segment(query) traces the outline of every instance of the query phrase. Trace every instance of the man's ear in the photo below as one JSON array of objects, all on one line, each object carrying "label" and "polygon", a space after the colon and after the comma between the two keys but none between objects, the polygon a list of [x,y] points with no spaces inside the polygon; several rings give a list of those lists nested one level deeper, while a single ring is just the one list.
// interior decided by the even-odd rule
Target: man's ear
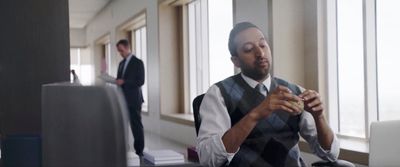
[{"label": "man's ear", "polygon": [[241,68],[240,64],[240,60],[239,60],[238,56],[231,56],[231,60],[233,63],[237,68]]}]

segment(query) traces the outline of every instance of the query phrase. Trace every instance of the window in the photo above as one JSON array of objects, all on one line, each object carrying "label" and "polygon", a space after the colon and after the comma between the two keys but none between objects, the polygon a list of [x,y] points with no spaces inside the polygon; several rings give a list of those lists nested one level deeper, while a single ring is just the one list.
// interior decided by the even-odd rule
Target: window
[{"label": "window", "polygon": [[205,28],[205,24],[202,24],[201,16],[202,16],[201,8],[201,4],[199,0],[191,2],[187,5],[188,9],[188,33],[189,41],[188,39],[189,45],[189,78],[190,98],[190,102],[192,102],[194,98],[198,95],[203,93],[207,90],[208,82],[208,78],[205,71],[208,67],[206,62],[202,62],[209,56],[205,56],[205,47],[207,46],[202,46],[202,41],[205,36],[201,35],[207,32],[204,32]]},{"label": "window", "polygon": [[95,41],[94,55],[93,59],[95,67],[95,73],[96,75],[103,74],[114,76],[116,72],[113,72],[112,69],[113,65],[112,64],[111,45],[110,41],[110,33],[108,33],[101,36],[97,39]]},{"label": "window", "polygon": [[208,3],[208,19],[209,45],[209,86],[224,79],[234,74],[234,66],[230,59],[231,56],[228,49],[228,42],[230,30],[233,28],[233,23],[232,0],[209,0]]},{"label": "window", "polygon": [[363,21],[362,0],[337,0],[337,6],[338,10],[337,15],[337,20],[338,60],[338,68],[339,106],[340,116],[339,129],[342,134],[360,136],[360,137],[364,135],[365,128],[364,123],[365,118],[364,115],[365,108],[364,97],[364,81],[363,36]]},{"label": "window", "polygon": [[[91,66],[90,54],[88,53],[88,49],[84,48],[71,48],[70,51],[70,69],[75,71],[81,83],[81,84],[86,85],[92,84],[94,80],[93,75],[94,77],[94,69],[92,65]],[[71,74],[71,81],[73,80],[73,76]]]},{"label": "window", "polygon": [[[131,39],[134,39],[134,48],[133,46],[136,56],[143,61],[145,69],[145,75],[148,74],[147,71],[147,43],[146,30],[146,26],[144,26],[133,30],[134,33],[131,33],[132,35]],[[142,86],[143,98],[145,99],[143,105],[143,111],[147,112],[148,110],[148,85],[147,79],[148,77],[146,75],[144,85]]]},{"label": "window", "polygon": [[396,54],[396,39],[400,39],[400,33],[398,29],[400,25],[396,18],[400,17],[400,12],[396,9],[400,6],[400,2],[393,0],[335,0],[336,5],[331,2],[327,3],[328,15],[328,74],[329,102],[330,116],[336,119],[331,119],[331,123],[336,126],[334,128],[340,135],[368,139],[369,135],[369,127],[371,122],[387,120],[400,119],[400,112],[396,111],[395,103],[400,97],[400,90],[395,87],[400,84],[400,79],[396,75],[395,65],[400,59]]},{"label": "window", "polygon": [[102,45],[103,52],[103,56],[101,60],[101,73],[108,73],[106,74],[112,75],[110,69],[111,71],[111,45],[109,41],[107,42],[106,43]]},{"label": "window", "polygon": [[377,33],[377,47],[378,93],[378,97],[379,101],[378,106],[379,113],[378,118],[380,120],[400,120],[400,112],[397,108],[398,99],[400,99],[400,91],[398,87],[400,84],[400,78],[397,77],[398,73],[397,65],[400,61],[400,57],[398,54],[398,41],[400,38],[400,22],[397,20],[400,16],[400,1],[396,0],[376,0],[376,7],[377,13],[376,17],[377,25],[376,23]]},{"label": "window", "polygon": [[[206,92],[211,85],[228,77],[234,74],[234,67],[230,60],[230,54],[227,46],[229,34],[233,24],[232,7],[232,0],[220,0],[216,1],[196,0],[186,5],[187,9],[188,36],[189,76],[190,102],[192,102],[195,97]],[[193,109],[190,107],[191,113]]]}]

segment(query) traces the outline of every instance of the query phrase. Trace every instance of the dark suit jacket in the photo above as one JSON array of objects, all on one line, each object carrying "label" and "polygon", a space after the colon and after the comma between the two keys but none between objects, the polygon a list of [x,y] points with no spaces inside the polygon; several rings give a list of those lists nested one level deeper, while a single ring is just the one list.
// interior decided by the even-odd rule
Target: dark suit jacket
[{"label": "dark suit jacket", "polygon": [[123,79],[124,83],[121,87],[123,91],[128,107],[131,108],[133,107],[137,109],[140,109],[143,102],[143,97],[141,89],[141,87],[144,83],[145,78],[143,62],[135,56],[131,55],[132,56],[126,68],[124,75],[122,75],[123,71],[124,63],[124,61],[121,61],[119,65],[118,70],[117,79]]}]

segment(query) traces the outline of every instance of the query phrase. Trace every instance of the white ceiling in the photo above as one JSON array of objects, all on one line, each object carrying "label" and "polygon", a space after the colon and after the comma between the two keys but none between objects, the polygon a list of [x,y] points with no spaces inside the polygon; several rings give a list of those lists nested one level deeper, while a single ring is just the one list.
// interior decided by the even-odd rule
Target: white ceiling
[{"label": "white ceiling", "polygon": [[85,27],[88,22],[106,5],[107,5],[110,0],[69,0],[69,14],[70,28],[81,28]]}]

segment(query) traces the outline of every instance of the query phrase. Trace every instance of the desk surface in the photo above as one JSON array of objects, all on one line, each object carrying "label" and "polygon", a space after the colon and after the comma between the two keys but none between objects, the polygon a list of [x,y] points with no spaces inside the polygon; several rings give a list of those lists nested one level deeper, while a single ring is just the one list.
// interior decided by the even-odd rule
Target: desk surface
[{"label": "desk surface", "polygon": [[[146,160],[142,158],[141,157],[140,166],[151,167],[155,166],[160,167],[203,167],[197,162],[193,162],[186,160],[185,159],[185,163],[177,164],[169,164],[159,165],[155,165]],[[136,167],[134,166],[128,166],[131,167]]]}]

